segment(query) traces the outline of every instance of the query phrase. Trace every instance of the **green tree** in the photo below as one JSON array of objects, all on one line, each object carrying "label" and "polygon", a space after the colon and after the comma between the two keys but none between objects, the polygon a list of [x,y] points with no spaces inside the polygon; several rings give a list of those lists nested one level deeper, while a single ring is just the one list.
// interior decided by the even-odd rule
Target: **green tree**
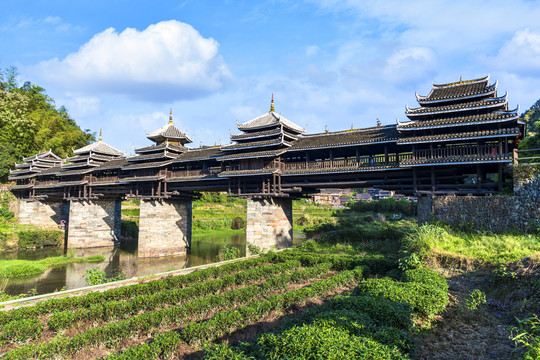
[{"label": "green tree", "polygon": [[9,174],[9,169],[14,167],[15,162],[20,162],[22,157],[30,156],[38,152],[51,150],[59,156],[64,157],[72,155],[72,149],[84,146],[95,140],[95,136],[88,130],[83,131],[70,116],[65,107],[56,108],[54,100],[46,94],[45,89],[26,81],[22,86],[18,88],[17,73],[15,66],[0,70],[0,182],[6,181]]},{"label": "green tree", "polygon": [[528,111],[522,114],[520,118],[527,123],[527,135],[525,139],[520,143],[519,147],[521,150],[525,149],[529,149],[540,148],[540,100],[538,100]]}]

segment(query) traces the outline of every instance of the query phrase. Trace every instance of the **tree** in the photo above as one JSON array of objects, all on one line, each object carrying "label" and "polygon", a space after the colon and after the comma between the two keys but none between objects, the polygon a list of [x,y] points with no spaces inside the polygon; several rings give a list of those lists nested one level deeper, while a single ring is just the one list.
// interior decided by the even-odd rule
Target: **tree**
[{"label": "tree", "polygon": [[16,67],[9,67],[0,71],[0,181],[6,181],[10,168],[14,168],[15,162],[20,162],[22,157],[31,156],[38,152],[51,150],[59,156],[64,157],[72,155],[72,149],[84,146],[95,140],[95,136],[88,130],[82,131],[63,106],[57,109],[53,99],[47,95],[45,89],[26,81],[22,86],[18,88],[17,73]]},{"label": "tree", "polygon": [[521,150],[525,149],[529,149],[540,148],[540,100],[538,100],[528,111],[521,115],[521,119],[527,123],[527,131],[526,138],[520,143],[519,147]]}]

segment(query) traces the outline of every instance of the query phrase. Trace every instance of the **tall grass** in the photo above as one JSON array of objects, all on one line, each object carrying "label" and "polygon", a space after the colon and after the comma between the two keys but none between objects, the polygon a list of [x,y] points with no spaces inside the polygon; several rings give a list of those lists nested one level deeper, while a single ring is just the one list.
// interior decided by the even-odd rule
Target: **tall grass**
[{"label": "tall grass", "polygon": [[104,256],[98,255],[87,257],[82,257],[78,258],[71,255],[68,256],[52,257],[36,261],[24,260],[0,260],[0,278],[13,278],[38,275],[41,274],[50,267],[63,265],[71,263],[76,263],[89,262],[96,263],[104,261]]}]

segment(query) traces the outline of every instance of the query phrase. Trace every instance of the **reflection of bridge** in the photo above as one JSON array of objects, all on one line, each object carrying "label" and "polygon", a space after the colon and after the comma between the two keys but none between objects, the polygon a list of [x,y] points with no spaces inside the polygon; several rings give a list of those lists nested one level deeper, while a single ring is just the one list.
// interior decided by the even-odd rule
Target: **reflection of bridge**
[{"label": "reflection of bridge", "polygon": [[406,114],[410,121],[364,129],[306,135],[304,129],[276,113],[273,102],[269,113],[237,126],[241,133],[231,136],[231,144],[193,149],[185,147],[192,140],[174,126],[171,118],[168,124],[147,136],[155,145],[136,149],[137,155],[125,158],[122,153],[101,141],[76,150],[73,157],[63,160],[48,152],[24,159],[10,175],[18,183],[11,189],[21,200],[20,221],[41,224],[55,212],[57,217],[70,218],[69,246],[74,247],[109,245],[119,232],[120,197],[141,198],[139,249],[142,257],[183,252],[190,242],[191,224],[191,198],[201,191],[227,191],[230,195],[248,197],[247,241],[262,246],[290,244],[292,229],[292,199],[315,192],[322,187],[361,187],[374,186],[407,194],[491,194],[502,190],[505,175],[504,166],[512,162],[515,156],[515,149],[525,130],[517,110],[508,110],[507,96],[497,97],[497,83],[490,84],[489,77],[479,79],[434,86],[428,96],[417,96],[420,108],[407,108]]}]

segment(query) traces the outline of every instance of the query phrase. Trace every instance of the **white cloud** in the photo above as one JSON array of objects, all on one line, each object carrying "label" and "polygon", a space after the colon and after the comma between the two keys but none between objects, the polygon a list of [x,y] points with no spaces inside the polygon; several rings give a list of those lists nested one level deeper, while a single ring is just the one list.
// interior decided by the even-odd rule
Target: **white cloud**
[{"label": "white cloud", "polygon": [[69,92],[67,92],[64,97],[60,97],[55,100],[58,105],[64,105],[68,110],[71,116],[75,118],[91,116],[98,114],[101,110],[101,100],[97,97],[87,96],[83,96]]},{"label": "white cloud", "polygon": [[320,49],[318,46],[314,45],[311,45],[306,48],[305,52],[307,57],[313,56],[319,53]]},{"label": "white cloud", "polygon": [[105,92],[123,94],[136,99],[169,102],[173,100],[194,98],[219,90],[232,76],[224,61],[218,54],[218,44],[213,38],[204,38],[190,25],[173,20],[156,23],[141,31],[129,27],[120,33],[111,27],[96,35],[76,52],[68,55],[63,60],[55,59],[43,62],[33,68],[34,72],[44,77],[51,82],[58,82],[67,87],[78,91]]},{"label": "white cloud", "polygon": [[383,73],[387,76],[389,81],[398,82],[409,81],[415,79],[417,80],[425,77],[425,75],[431,73],[436,66],[435,55],[430,49],[421,47],[413,47],[409,48],[398,50],[387,59],[386,66]]},{"label": "white cloud", "polygon": [[512,39],[502,46],[497,56],[491,59],[490,62],[496,67],[500,69],[507,69],[513,72],[529,76],[533,75],[540,76],[540,32],[532,32],[528,29],[525,30],[517,31],[512,38]]}]

